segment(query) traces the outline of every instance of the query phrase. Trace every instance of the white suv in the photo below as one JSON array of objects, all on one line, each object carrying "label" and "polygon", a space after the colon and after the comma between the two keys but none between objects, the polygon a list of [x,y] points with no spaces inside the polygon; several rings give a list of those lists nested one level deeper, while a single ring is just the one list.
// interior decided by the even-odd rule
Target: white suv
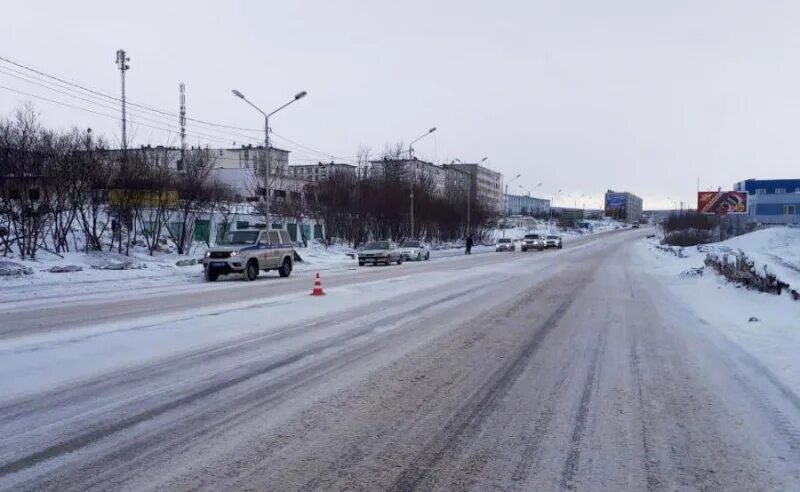
[{"label": "white suv", "polygon": [[288,231],[279,230],[244,229],[230,232],[217,245],[206,252],[203,261],[205,276],[208,281],[216,281],[219,275],[235,274],[242,274],[244,278],[251,281],[256,279],[260,271],[266,271],[277,269],[281,277],[288,277],[292,271],[295,254]]}]

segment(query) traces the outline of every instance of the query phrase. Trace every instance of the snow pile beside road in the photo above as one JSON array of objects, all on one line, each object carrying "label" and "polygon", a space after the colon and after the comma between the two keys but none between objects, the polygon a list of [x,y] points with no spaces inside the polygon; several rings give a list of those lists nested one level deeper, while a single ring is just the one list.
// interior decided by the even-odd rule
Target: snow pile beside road
[{"label": "snow pile beside road", "polygon": [[[800,303],[794,301],[787,295],[778,296],[738,287],[706,268],[701,271],[706,254],[694,247],[683,249],[684,257],[657,249],[652,241],[640,241],[633,259],[654,276],[653,280],[666,288],[691,308],[693,315],[709,328],[709,336],[713,336],[716,329],[731,341],[742,348],[795,392],[800,394],[800,363],[797,355],[800,351],[800,327],[796,324],[800,313]],[[779,228],[759,231],[720,243],[704,246],[715,249],[738,246],[749,256],[768,259],[767,268],[777,268],[779,262],[790,262],[796,258],[800,244],[797,230]],[[675,302],[665,298],[666,305]]]},{"label": "snow pile beside road", "polygon": [[105,291],[112,287],[120,289],[123,285],[126,290],[137,290],[159,285],[179,283],[190,283],[202,280],[202,266],[198,264],[180,267],[175,264],[180,260],[186,260],[187,256],[165,253],[157,253],[152,257],[144,253],[135,252],[128,256],[110,252],[82,253],[64,253],[60,256],[40,251],[36,260],[15,260],[2,262],[15,264],[29,270],[29,275],[0,276],[0,302],[18,299],[39,297],[46,293],[73,294]]},{"label": "snow pile beside road", "polygon": [[[723,255],[727,254],[732,256],[740,251],[750,260],[754,262],[755,269],[759,272],[768,272],[777,276],[779,280],[788,284],[794,289],[800,289],[800,228],[781,227],[760,230],[720,242],[684,248],[671,247],[671,257],[682,257],[687,261],[670,263],[674,274],[678,274],[688,269],[702,267],[707,254]],[[660,248],[654,240],[650,241],[651,247],[661,255],[668,254],[662,246]]]},{"label": "snow pile beside road", "polygon": [[614,220],[582,220],[577,222],[584,224],[589,227],[576,228],[574,229],[560,229],[555,221],[551,223],[545,220],[533,220],[530,225],[524,226],[517,226],[505,229],[500,228],[494,229],[488,234],[493,242],[502,237],[509,237],[516,240],[522,239],[524,235],[529,234],[552,235],[558,235],[564,237],[575,237],[622,229],[630,226],[624,223]]},{"label": "snow pile beside road", "polygon": [[318,241],[310,241],[307,247],[297,247],[296,250],[302,261],[296,264],[296,269],[301,271],[310,269],[323,270],[333,268],[351,266],[357,266],[357,260],[356,251],[352,248],[348,246],[340,244],[333,244],[327,247]]},{"label": "snow pile beside road", "polygon": [[789,284],[792,288],[800,289],[800,228],[778,227],[760,230],[721,242],[699,247],[702,252],[712,252],[718,254],[732,253],[741,250],[748,258],[754,262],[757,270],[763,271],[766,266],[767,271],[777,276],[780,280]]}]

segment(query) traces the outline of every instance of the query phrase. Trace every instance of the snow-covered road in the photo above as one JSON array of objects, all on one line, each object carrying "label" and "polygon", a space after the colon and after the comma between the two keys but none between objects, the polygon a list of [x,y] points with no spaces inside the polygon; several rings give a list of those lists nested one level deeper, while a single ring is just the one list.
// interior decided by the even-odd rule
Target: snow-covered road
[{"label": "snow-covered road", "polygon": [[309,276],[238,283],[169,286],[155,292],[5,304],[0,339],[0,490],[413,490],[555,490],[797,490],[800,486],[800,399],[782,380],[673,293],[636,256],[635,245],[646,232],[628,231],[574,241],[561,251],[463,256],[404,266],[331,271],[323,277],[328,296],[311,299]]}]

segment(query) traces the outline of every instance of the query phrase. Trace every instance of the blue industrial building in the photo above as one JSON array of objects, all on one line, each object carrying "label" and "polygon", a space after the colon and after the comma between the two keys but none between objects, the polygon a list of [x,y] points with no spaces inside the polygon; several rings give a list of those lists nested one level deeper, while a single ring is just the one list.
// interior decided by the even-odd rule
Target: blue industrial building
[{"label": "blue industrial building", "polygon": [[777,224],[800,223],[800,179],[783,179],[767,180],[750,179],[734,184],[734,191],[747,192],[748,196],[748,214],[754,221],[765,224]]}]

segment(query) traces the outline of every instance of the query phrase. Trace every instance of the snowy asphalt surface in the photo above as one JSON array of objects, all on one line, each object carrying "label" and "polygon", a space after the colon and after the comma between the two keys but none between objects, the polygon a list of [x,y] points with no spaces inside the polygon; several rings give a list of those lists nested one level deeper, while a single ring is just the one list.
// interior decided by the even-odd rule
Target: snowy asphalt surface
[{"label": "snowy asphalt surface", "polygon": [[323,279],[327,297],[309,298],[310,277],[165,288],[148,294],[0,307],[0,363],[5,379],[0,385],[0,490],[724,490],[800,490],[800,399],[756,360],[718,334],[712,320],[700,319],[630,258],[633,244],[645,231],[629,231],[575,240],[561,251],[450,257],[427,263],[330,272]]}]

